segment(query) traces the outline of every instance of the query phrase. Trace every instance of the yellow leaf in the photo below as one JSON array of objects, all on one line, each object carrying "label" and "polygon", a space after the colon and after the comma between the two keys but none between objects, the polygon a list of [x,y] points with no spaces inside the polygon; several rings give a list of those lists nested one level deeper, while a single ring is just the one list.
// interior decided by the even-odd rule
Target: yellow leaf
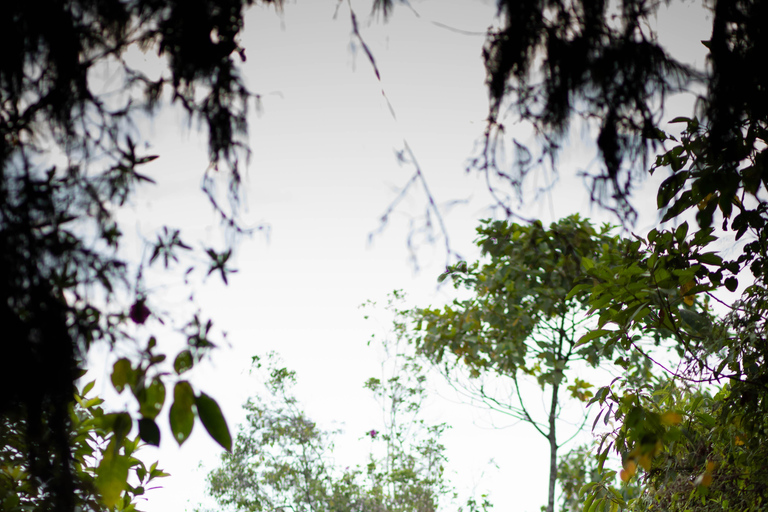
[{"label": "yellow leaf", "polygon": [[124,455],[117,453],[118,447],[113,439],[104,452],[103,458],[96,471],[95,483],[101,495],[102,503],[108,508],[114,507],[120,499],[123,491],[126,487],[128,478],[128,473],[130,466],[130,458]]},{"label": "yellow leaf", "polygon": [[642,455],[638,458],[638,462],[641,467],[646,471],[650,471],[652,461],[652,457],[650,453],[647,453]]},{"label": "yellow leaf", "polygon": [[696,284],[695,280],[692,280],[680,286],[680,294],[683,295],[683,299],[686,305],[693,306],[694,302],[694,295],[688,295],[688,293]]},{"label": "yellow leaf", "polygon": [[697,477],[694,482],[694,485],[698,486],[709,487],[712,482],[712,474],[709,472],[704,472]]},{"label": "yellow leaf", "polygon": [[734,444],[737,446],[741,446],[744,445],[744,441],[741,436],[737,435],[736,435],[734,440]]},{"label": "yellow leaf", "polygon": [[670,411],[665,413],[661,415],[661,423],[668,426],[680,424],[682,420],[682,416],[678,413]]},{"label": "yellow leaf", "polygon": [[707,206],[711,199],[712,199],[716,196],[712,193],[709,193],[703,200],[699,202],[697,206],[698,206],[699,210],[704,210]]},{"label": "yellow leaf", "polygon": [[713,472],[716,466],[715,462],[711,461],[707,461],[706,468],[706,472],[710,473]]}]

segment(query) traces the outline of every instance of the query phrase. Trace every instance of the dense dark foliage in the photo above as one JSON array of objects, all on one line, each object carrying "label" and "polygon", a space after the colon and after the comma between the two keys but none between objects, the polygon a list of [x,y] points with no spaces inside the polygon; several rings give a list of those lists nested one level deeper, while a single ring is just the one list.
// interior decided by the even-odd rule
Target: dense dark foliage
[{"label": "dense dark foliage", "polygon": [[[0,312],[4,340],[0,366],[0,415],[4,425],[21,425],[29,472],[40,486],[44,483],[60,510],[74,510],[75,500],[69,433],[75,382],[90,344],[103,339],[112,344],[126,338],[125,323],[143,324],[149,316],[139,284],[131,285],[125,264],[116,256],[121,234],[113,216],[116,209],[125,202],[138,182],[151,181],[136,170],[155,157],[138,154],[133,118],[137,112],[152,111],[166,98],[177,103],[208,129],[210,165],[226,164],[232,193],[236,193],[243,158],[248,153],[243,141],[249,95],[238,72],[237,62],[246,58],[236,39],[243,24],[243,11],[253,0],[78,0],[64,1],[38,0],[26,2],[3,2],[0,8],[0,174]],[[167,70],[156,81],[130,66],[122,56],[133,45],[167,58]],[[118,77],[118,90],[106,93],[97,72],[107,69]],[[132,381],[138,400],[143,394],[146,364]],[[127,300],[135,303],[129,313],[109,304]],[[178,239],[175,248],[187,248]]]},{"label": "dense dark foliage", "polygon": [[[671,58],[669,50],[659,45],[654,28],[654,18],[666,2],[659,0],[588,1],[572,0],[498,1],[501,26],[489,32],[484,51],[491,107],[483,152],[472,164],[520,189],[527,173],[556,156],[562,138],[577,117],[600,127],[596,142],[603,164],[600,172],[587,176],[593,199],[616,211],[622,219],[631,221],[635,214],[629,198],[637,182],[648,171],[647,158],[650,150],[658,148],[660,127],[670,119],[664,117],[665,100],[671,92],[707,90],[697,104],[697,115],[711,128],[712,148],[723,161],[707,180],[721,182],[733,194],[740,179],[739,165],[755,144],[765,126],[768,76],[761,62],[768,49],[764,27],[768,4],[762,0],[704,2],[712,12],[712,36],[705,44],[710,50],[708,67],[702,74]],[[542,140],[541,157],[534,159],[529,149],[518,146],[517,169],[502,169],[497,159],[504,130],[503,122],[529,121]]]}]

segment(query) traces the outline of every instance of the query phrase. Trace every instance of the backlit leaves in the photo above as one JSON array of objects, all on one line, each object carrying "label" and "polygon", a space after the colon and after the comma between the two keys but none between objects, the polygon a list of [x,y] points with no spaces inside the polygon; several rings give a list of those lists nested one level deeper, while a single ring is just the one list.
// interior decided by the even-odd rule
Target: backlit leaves
[{"label": "backlit leaves", "polygon": [[119,453],[119,444],[113,440],[108,446],[96,471],[97,475],[95,481],[101,495],[103,503],[107,507],[114,507],[120,499],[122,493],[126,488],[128,476],[128,472],[131,465],[130,457]]},{"label": "backlit leaves", "polygon": [[150,384],[139,391],[138,396],[140,407],[140,412],[144,418],[154,419],[159,413],[165,401],[165,386],[159,378],[155,377]]},{"label": "backlit leaves", "polygon": [[190,351],[186,349],[180,352],[179,352],[174,361],[174,369],[177,374],[180,375],[189,370],[193,367],[194,362],[193,357]]},{"label": "backlit leaves", "polygon": [[192,407],[195,403],[195,396],[191,385],[185,381],[179,381],[174,388],[174,401],[170,409],[169,416],[171,430],[175,439],[179,445],[183,444],[189,436],[194,425],[195,416]]},{"label": "backlit leaves", "polygon": [[232,445],[232,439],[226,422],[216,401],[204,393],[200,393],[195,399],[195,403],[200,420],[213,439],[228,451],[231,451]]},{"label": "backlit leaves", "polygon": [[159,446],[160,440],[160,432],[159,428],[152,418],[141,418],[138,423],[139,429],[139,435],[142,440],[151,445],[155,446]]},{"label": "backlit leaves", "polygon": [[115,363],[113,367],[113,371],[111,377],[112,383],[115,389],[119,393],[121,393],[126,385],[133,383],[133,372],[130,361],[126,358],[122,358]]}]

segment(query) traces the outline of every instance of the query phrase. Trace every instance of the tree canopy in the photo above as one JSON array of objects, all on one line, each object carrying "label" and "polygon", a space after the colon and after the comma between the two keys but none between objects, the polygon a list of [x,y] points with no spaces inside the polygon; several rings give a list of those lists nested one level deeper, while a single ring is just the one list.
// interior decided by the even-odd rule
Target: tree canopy
[{"label": "tree canopy", "polygon": [[[538,221],[525,225],[485,220],[478,229],[477,245],[482,249],[483,259],[472,263],[462,262],[448,269],[438,280],[452,279],[458,297],[445,306],[418,308],[401,312],[400,333],[431,363],[444,368],[444,375],[451,381],[458,380],[454,368],[468,367],[471,380],[469,393],[491,407],[529,424],[546,439],[549,447],[549,482],[547,510],[554,511],[560,448],[576,435],[584,425],[572,427],[573,418],[563,419],[562,412],[569,398],[583,405],[594,396],[586,369],[616,365],[630,378],[641,382],[648,378],[651,366],[646,358],[614,344],[603,344],[595,339],[600,337],[599,320],[590,302],[590,278],[586,271],[591,260],[623,262],[632,243],[611,232],[614,227],[607,225],[597,229],[588,221],[575,214],[545,227]],[[540,398],[525,391],[526,378],[534,382],[546,393],[544,414],[538,411]],[[488,375],[511,381],[509,396],[484,382]]]},{"label": "tree canopy", "polygon": [[[446,424],[430,424],[423,419],[422,405],[426,397],[424,370],[415,360],[400,352],[395,352],[382,364],[388,368],[382,378],[370,378],[364,385],[381,404],[383,423],[375,422],[370,430],[360,434],[358,442],[367,445],[368,455],[366,460],[345,464],[334,453],[334,437],[340,433],[326,431],[307,416],[293,391],[297,374],[281,365],[277,354],[270,354],[263,369],[261,358],[254,357],[254,370],[264,377],[264,391],[249,399],[244,407],[248,412],[247,420],[239,432],[232,452],[223,454],[219,466],[208,474],[208,491],[221,508],[236,511],[267,511],[283,509],[311,512],[331,510],[363,510],[395,512],[433,512],[455,506],[456,494],[444,472],[445,452],[441,439]],[[458,510],[479,512],[487,510],[488,504],[484,497],[478,502],[472,496]],[[396,349],[398,344],[394,341],[388,349]]]}]

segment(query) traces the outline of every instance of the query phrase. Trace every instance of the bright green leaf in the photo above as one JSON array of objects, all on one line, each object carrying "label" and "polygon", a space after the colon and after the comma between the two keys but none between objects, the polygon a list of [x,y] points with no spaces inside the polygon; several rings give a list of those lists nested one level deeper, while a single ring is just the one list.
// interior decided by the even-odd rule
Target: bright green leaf
[{"label": "bright green leaf", "polygon": [[159,413],[165,401],[165,386],[159,378],[155,377],[152,381],[150,385],[144,388],[138,393],[138,397],[140,404],[140,413],[146,418],[154,419]]},{"label": "bright green leaf", "polygon": [[176,357],[174,361],[174,369],[177,374],[180,375],[189,370],[193,367],[194,363],[192,355],[189,350],[182,350]]},{"label": "bright green leaf", "polygon": [[108,508],[114,507],[118,502],[123,491],[126,489],[130,464],[130,458],[119,454],[119,446],[113,439],[107,447],[105,451],[102,459],[96,471],[95,483],[101,495],[103,504]]},{"label": "bright green leaf", "polygon": [[83,389],[81,393],[81,394],[84,398],[86,396],[88,392],[92,390],[94,386],[96,381],[94,380],[86,384]]},{"label": "bright green leaf", "polygon": [[189,436],[194,425],[194,414],[192,409],[195,399],[194,393],[189,383],[185,381],[181,381],[176,384],[174,390],[174,402],[171,407],[169,414],[170,426],[175,439],[179,445],[183,444]]},{"label": "bright green leaf", "polygon": [[574,346],[576,348],[586,344],[591,341],[600,337],[604,335],[612,332],[611,330],[601,329],[596,329],[590,331],[584,335],[578,340]]},{"label": "bright green leaf", "polygon": [[133,371],[129,360],[125,358],[121,358],[114,364],[111,380],[115,389],[118,393],[122,393],[125,385],[132,381],[132,375]]}]

